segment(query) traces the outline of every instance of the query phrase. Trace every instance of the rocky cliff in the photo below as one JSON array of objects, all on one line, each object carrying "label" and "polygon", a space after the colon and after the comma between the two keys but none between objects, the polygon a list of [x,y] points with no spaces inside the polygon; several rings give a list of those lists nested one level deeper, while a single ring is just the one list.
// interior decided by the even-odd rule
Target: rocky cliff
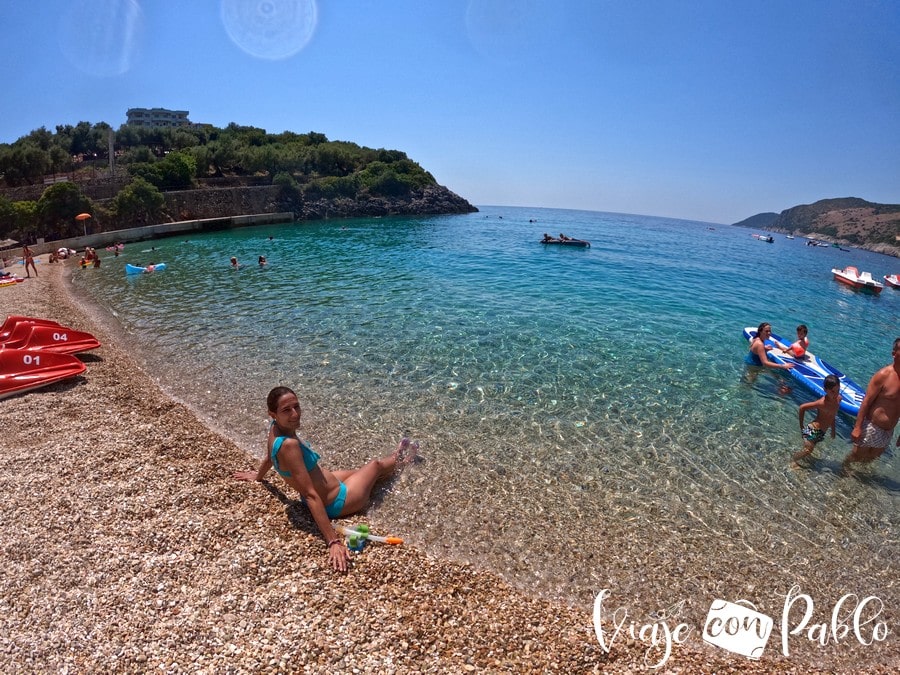
[{"label": "rocky cliff", "polygon": [[[164,193],[165,211],[172,221],[176,221],[291,211],[297,220],[306,220],[397,215],[432,215],[477,212],[477,208],[445,187],[436,185],[426,187],[403,197],[364,197],[309,200],[276,186],[267,185],[187,190]],[[108,200],[97,200],[102,206]]]}]

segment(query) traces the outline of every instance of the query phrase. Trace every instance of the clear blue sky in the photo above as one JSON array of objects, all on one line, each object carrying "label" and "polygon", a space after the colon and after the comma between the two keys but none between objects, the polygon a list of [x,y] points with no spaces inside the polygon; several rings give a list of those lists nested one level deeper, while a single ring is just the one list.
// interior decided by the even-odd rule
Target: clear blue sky
[{"label": "clear blue sky", "polygon": [[473,203],[591,209],[725,222],[830,197],[856,196],[876,202],[900,203],[900,2],[893,0],[614,0],[40,0],[1,3],[0,22],[4,57],[0,103],[0,142],[9,143],[39,127],[103,121],[118,129],[131,106],[190,110],[190,120],[224,126],[232,122],[277,131],[322,132],[330,139],[404,151],[448,187]]}]

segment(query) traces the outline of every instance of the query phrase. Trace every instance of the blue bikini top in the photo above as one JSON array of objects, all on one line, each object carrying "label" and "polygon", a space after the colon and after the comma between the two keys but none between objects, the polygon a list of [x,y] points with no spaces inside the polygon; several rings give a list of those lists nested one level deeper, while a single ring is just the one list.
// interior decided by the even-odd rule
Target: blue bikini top
[{"label": "blue bikini top", "polygon": [[[275,470],[283,477],[291,477],[290,472],[282,470],[278,462],[277,455],[284,441],[292,437],[284,436],[280,436],[275,438],[271,448],[270,455]],[[304,463],[306,469],[309,473],[316,467],[320,457],[316,452],[312,450],[304,443],[298,439],[302,451]]]}]

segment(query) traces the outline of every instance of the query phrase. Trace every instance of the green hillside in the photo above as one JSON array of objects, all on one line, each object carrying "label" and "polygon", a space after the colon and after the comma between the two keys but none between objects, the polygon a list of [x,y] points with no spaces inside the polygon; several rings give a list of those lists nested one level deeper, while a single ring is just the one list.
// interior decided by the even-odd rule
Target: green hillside
[{"label": "green hillside", "polygon": [[10,144],[0,144],[0,237],[32,242],[40,236],[50,240],[79,235],[82,228],[73,218],[80,212],[92,212],[95,231],[107,231],[136,225],[180,219],[177,213],[168,213],[164,193],[199,189],[276,188],[271,207],[301,215],[322,211],[309,205],[340,200],[342,213],[406,213],[433,208],[451,208],[453,212],[478,210],[438,184],[432,175],[400,150],[373,149],[345,141],[332,141],[319,132],[270,134],[261,128],[231,124],[221,129],[208,124],[177,127],[148,127],[124,125],[114,132],[107,123],[57,126],[54,132],[42,127]]},{"label": "green hillside", "polygon": [[763,213],[736,223],[737,226],[816,237],[900,256],[900,205],[872,203],[859,198],[848,198],[824,199],[808,205],[800,205],[784,210],[779,214]]}]

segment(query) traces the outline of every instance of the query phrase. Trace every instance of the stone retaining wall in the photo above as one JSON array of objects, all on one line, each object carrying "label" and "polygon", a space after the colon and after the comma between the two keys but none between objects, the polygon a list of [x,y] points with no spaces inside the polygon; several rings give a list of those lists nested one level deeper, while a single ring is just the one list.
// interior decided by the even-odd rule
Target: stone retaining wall
[{"label": "stone retaining wall", "polygon": [[[126,243],[160,238],[188,233],[205,232],[264,224],[290,222],[294,220],[294,214],[290,212],[267,213],[187,220],[111,231],[54,241],[37,243],[30,247],[36,256],[65,247],[71,249],[80,250],[87,246],[102,248],[118,242]],[[14,248],[15,255],[21,254],[21,248]]]}]

